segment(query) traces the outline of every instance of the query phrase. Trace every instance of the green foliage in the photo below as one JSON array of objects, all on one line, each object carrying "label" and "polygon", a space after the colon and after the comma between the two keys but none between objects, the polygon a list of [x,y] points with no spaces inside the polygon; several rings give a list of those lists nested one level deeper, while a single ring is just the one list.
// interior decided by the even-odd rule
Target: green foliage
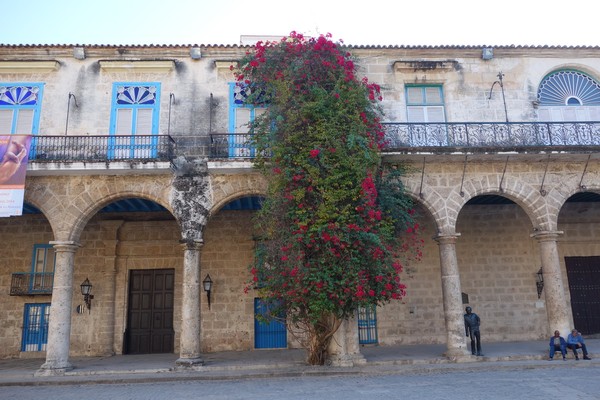
[{"label": "green foliage", "polygon": [[352,316],[359,306],[384,303],[405,296],[405,287],[400,280],[402,253],[419,251],[400,238],[417,234],[410,210],[412,204],[402,189],[400,169],[384,170],[381,163],[380,151],[384,144],[384,134],[380,121],[382,114],[378,103],[381,99],[379,86],[356,77],[357,68],[351,55],[338,43],[331,42],[329,35],[308,39],[294,32],[279,42],[257,44],[255,50],[240,61],[239,83],[252,91],[246,102],[251,105],[267,105],[269,110],[253,122],[251,129],[257,153],[255,164],[268,180],[268,195],[256,219],[256,226],[265,239],[257,249],[256,261],[252,267],[252,288],[258,283],[263,297],[277,300],[286,311],[288,322],[312,325],[312,332],[331,316],[339,320]]}]

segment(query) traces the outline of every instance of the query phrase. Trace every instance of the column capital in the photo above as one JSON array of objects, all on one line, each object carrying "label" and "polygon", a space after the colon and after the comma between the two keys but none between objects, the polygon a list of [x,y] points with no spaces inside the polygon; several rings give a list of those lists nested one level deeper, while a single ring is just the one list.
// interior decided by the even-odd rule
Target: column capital
[{"label": "column capital", "polygon": [[200,250],[204,243],[203,239],[195,240],[187,240],[183,239],[179,241],[180,245],[185,249],[183,250]]},{"label": "column capital", "polygon": [[461,235],[460,233],[438,233],[437,235],[433,237],[433,241],[434,240],[440,244],[455,244]]},{"label": "column capital", "polygon": [[530,237],[534,238],[540,242],[552,241],[556,241],[557,240],[559,236],[563,235],[565,233],[562,231],[544,231],[540,230],[538,231],[534,231],[534,233],[530,234]]},{"label": "column capital", "polygon": [[74,241],[50,241],[49,244],[51,244],[55,250],[60,251],[71,252],[75,252],[81,245],[78,243]]}]

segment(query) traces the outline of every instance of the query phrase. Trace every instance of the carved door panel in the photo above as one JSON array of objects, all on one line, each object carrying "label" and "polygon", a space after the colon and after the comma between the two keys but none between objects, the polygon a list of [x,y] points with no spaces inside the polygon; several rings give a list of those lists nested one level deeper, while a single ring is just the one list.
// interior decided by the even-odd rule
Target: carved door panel
[{"label": "carved door panel", "polygon": [[128,313],[128,322],[126,334],[126,344],[125,349],[127,354],[172,353],[174,344],[173,315],[174,269],[161,269],[159,270],[131,270],[130,275]]}]

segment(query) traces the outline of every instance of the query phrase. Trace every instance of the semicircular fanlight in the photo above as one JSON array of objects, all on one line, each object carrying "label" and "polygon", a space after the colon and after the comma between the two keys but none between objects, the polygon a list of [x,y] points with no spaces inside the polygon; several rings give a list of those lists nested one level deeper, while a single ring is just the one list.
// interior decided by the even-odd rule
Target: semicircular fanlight
[{"label": "semicircular fanlight", "polygon": [[565,70],[552,73],[544,78],[540,85],[538,92],[538,100],[541,105],[554,106],[579,106],[600,105],[600,86],[594,79],[587,75],[577,71]]}]

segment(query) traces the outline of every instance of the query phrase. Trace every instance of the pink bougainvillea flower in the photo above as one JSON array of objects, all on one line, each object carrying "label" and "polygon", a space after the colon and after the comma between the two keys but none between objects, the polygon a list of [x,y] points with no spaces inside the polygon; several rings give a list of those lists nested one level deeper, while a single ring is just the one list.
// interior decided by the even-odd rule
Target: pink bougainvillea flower
[{"label": "pink bougainvillea flower", "polygon": [[320,150],[318,149],[314,149],[310,150],[310,157],[312,158],[316,158],[320,154]]}]

